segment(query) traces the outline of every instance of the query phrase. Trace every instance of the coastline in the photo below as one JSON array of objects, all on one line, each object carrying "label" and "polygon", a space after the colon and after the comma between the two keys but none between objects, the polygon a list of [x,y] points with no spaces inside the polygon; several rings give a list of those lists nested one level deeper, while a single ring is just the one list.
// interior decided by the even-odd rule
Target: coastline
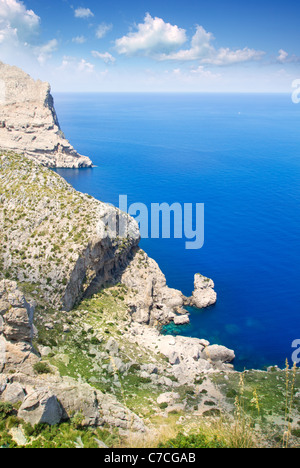
[{"label": "coastline", "polygon": [[[226,419],[225,427],[235,431],[237,405],[242,401],[245,420],[250,417],[255,421],[257,434],[270,434],[276,418],[279,431],[285,430],[287,413],[282,408],[282,402],[278,397],[288,380],[287,398],[294,398],[293,391],[300,378],[296,369],[283,371],[274,366],[266,372],[248,370],[241,373],[234,370],[235,351],[199,338],[164,335],[159,330],[167,323],[187,323],[189,319],[184,308],[188,306],[206,308],[216,303],[217,297],[212,280],[197,273],[194,279],[194,292],[188,299],[179,290],[168,287],[166,279],[158,264],[139,247],[140,234],[137,222],[127,214],[86,194],[76,190],[54,171],[49,169],[43,158],[39,161],[22,153],[0,151],[0,185],[1,189],[0,230],[5,241],[0,250],[0,403],[8,415],[16,416],[12,429],[5,426],[4,434],[10,445],[27,446],[47,440],[47,427],[66,428],[91,436],[93,445],[127,443],[130,437],[137,437],[142,444],[150,436],[159,441],[162,426],[193,434],[193,429],[208,420],[212,427]],[[127,226],[127,237],[118,236],[108,221],[114,217]],[[291,406],[289,413],[295,435],[300,421],[299,408]],[[42,431],[37,442],[33,436],[37,427]],[[263,403],[258,401],[259,390]]]}]

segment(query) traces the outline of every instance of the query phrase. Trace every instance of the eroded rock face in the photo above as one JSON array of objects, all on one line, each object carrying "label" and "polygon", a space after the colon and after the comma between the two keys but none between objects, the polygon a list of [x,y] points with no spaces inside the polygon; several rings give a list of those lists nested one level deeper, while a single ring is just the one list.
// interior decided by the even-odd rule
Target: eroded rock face
[{"label": "eroded rock face", "polygon": [[79,155],[64,136],[60,128],[54,106],[53,98],[50,93],[50,84],[39,81],[35,81],[28,75],[20,69],[6,65],[0,62],[0,81],[2,92],[0,98],[0,145],[1,149],[11,150],[26,155],[39,163],[49,167],[60,167],[75,168],[92,166],[91,160],[87,157]]},{"label": "eroded rock face", "polygon": [[[28,283],[40,293],[40,297],[53,306],[69,311],[82,297],[96,293],[106,285],[121,282],[136,292],[130,305],[133,320],[151,325],[168,323],[175,318],[177,312],[181,314],[184,299],[181,292],[167,287],[166,279],[156,262],[148,257],[138,246],[140,238],[138,225],[133,218],[117,209],[76,191],[62,178],[48,169],[20,156],[0,152],[0,237],[6,238],[6,243],[0,251],[0,262],[3,271],[23,282]],[[124,227],[125,235],[120,237],[119,232],[113,231],[114,223],[109,223],[113,219]]]},{"label": "eroded rock face", "polygon": [[20,365],[25,367],[31,363],[38,360],[32,347],[34,306],[26,301],[25,297],[18,288],[16,282],[5,280],[0,281],[0,347],[0,372],[4,370],[14,370]]},{"label": "eroded rock face", "polygon": [[[137,247],[140,237],[138,224],[128,215],[115,208],[76,191],[60,176],[25,157],[0,152],[0,238],[7,239],[0,250],[0,275],[6,273],[37,288],[45,301],[53,306],[69,310],[86,294],[91,294],[107,283],[113,282],[126,267],[133,248]],[[119,237],[117,231],[113,232],[114,224],[110,227],[109,222],[112,218],[126,226],[128,231],[128,237]]]},{"label": "eroded rock face", "polygon": [[180,291],[168,287],[166,283],[166,278],[155,261],[147,256],[145,252],[137,248],[134,253],[133,257],[121,277],[121,282],[137,293],[129,304],[133,321],[140,323],[153,325],[170,323],[176,316],[175,311],[182,311],[184,297]]}]

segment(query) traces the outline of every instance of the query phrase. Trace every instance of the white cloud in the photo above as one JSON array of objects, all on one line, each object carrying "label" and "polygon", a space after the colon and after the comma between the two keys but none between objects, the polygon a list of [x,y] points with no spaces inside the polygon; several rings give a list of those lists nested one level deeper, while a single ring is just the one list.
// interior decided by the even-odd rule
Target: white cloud
[{"label": "white cloud", "polygon": [[132,32],[116,40],[115,45],[119,54],[130,55],[150,55],[170,52],[183,45],[187,39],[185,30],[169,23],[165,23],[163,19],[156,17],[154,18],[147,12],[143,23],[137,25],[137,32]]},{"label": "white cloud", "polygon": [[93,57],[99,59],[103,60],[106,64],[113,63],[116,61],[115,57],[112,56],[109,52],[101,53],[97,51],[93,51],[91,52],[93,56]]},{"label": "white cloud", "polygon": [[222,75],[218,73],[213,73],[212,71],[208,70],[203,66],[200,66],[196,68],[192,68],[190,71],[191,76],[199,77],[204,78],[213,79],[213,80],[221,78]]},{"label": "white cloud", "polygon": [[90,63],[84,59],[79,59],[75,57],[65,56],[64,55],[62,63],[58,70],[68,71],[72,73],[93,73],[95,68],[93,64]]},{"label": "white cloud", "polygon": [[81,44],[85,43],[87,39],[86,38],[85,36],[78,36],[73,38],[72,37],[72,42],[77,44]]},{"label": "white cloud", "polygon": [[212,44],[214,37],[212,33],[206,31],[203,27],[198,25],[196,29],[196,32],[191,41],[191,48],[184,50],[180,50],[170,54],[162,54],[159,58],[159,60],[194,61],[198,61],[203,64],[208,64],[220,66],[224,66],[251,61],[259,60],[266,54],[261,51],[257,51],[253,49],[245,48],[244,49],[232,50],[228,48],[224,48],[216,49]]},{"label": "white cloud", "polygon": [[102,39],[108,32],[112,30],[113,26],[112,24],[101,23],[103,24],[99,25],[96,31],[96,36],[98,39]]},{"label": "white cloud", "polygon": [[168,60],[189,61],[198,60],[204,57],[209,57],[214,51],[214,47],[210,44],[214,38],[212,33],[208,32],[201,26],[197,26],[195,35],[193,36],[190,49],[182,50],[169,54],[163,54],[158,58],[161,60]]},{"label": "white cloud", "polygon": [[49,60],[52,56],[52,53],[56,51],[58,46],[58,41],[55,39],[53,39],[48,42],[42,46],[36,48],[36,53],[38,60],[41,65],[44,65],[48,59]]},{"label": "white cloud", "polygon": [[196,31],[191,40],[190,47],[186,49],[177,49],[185,43],[187,39],[185,30],[165,22],[160,18],[153,18],[148,13],[145,18],[144,23],[137,25],[137,32],[131,32],[127,35],[115,41],[116,48],[119,54],[132,55],[140,55],[149,56],[160,61],[197,61],[201,64],[209,64],[219,66],[225,66],[252,61],[260,60],[266,53],[248,48],[233,50],[226,48],[216,49],[213,44],[214,37],[212,33],[207,31],[201,26],[197,24]]},{"label": "white cloud", "polygon": [[94,17],[94,13],[88,8],[80,8],[82,7],[75,9],[74,14],[76,18],[81,18],[86,19],[92,17]]},{"label": "white cloud", "polygon": [[[172,74],[176,76],[179,80],[189,82],[194,82],[205,81],[209,82],[213,80],[217,80],[221,78],[222,75],[218,73],[213,73],[212,71],[208,70],[203,66],[200,66],[196,68],[192,68],[188,70],[182,70],[179,68],[173,69]],[[167,74],[169,74],[168,71]]]},{"label": "white cloud", "polygon": [[45,61],[51,52],[47,43],[38,47],[36,46],[40,30],[40,18],[31,10],[27,9],[24,3],[18,0],[0,0],[0,60],[9,63],[14,63],[20,66],[29,63],[33,65],[37,63],[37,59],[41,63]]},{"label": "white cloud", "polygon": [[94,65],[88,62],[84,59],[81,59],[81,60],[78,65],[78,71],[81,72],[85,72],[90,73],[94,71]]},{"label": "white cloud", "polygon": [[33,36],[37,34],[40,26],[40,18],[31,10],[27,10],[23,2],[16,0],[0,0],[0,41],[3,45],[4,42],[15,43],[19,41],[24,42],[28,40]]},{"label": "white cloud", "polygon": [[299,57],[295,55],[289,55],[289,53],[282,49],[280,49],[278,53],[277,62],[281,63],[282,64],[295,63],[299,63],[300,61],[300,57]]},{"label": "white cloud", "polygon": [[261,60],[265,53],[265,52],[247,48],[243,48],[245,49],[232,50],[228,48],[222,48],[213,53],[211,57],[201,59],[202,64],[203,63],[221,66],[232,65],[234,64]]}]

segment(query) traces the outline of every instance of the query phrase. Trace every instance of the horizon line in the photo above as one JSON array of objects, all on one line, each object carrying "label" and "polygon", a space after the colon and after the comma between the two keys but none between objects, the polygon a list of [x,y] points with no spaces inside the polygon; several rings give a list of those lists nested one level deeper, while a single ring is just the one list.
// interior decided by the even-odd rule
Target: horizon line
[{"label": "horizon line", "polygon": [[282,95],[288,95],[292,93],[288,91],[82,91],[52,90],[52,93],[77,94],[267,94],[272,95],[276,94],[277,95],[281,94]]}]

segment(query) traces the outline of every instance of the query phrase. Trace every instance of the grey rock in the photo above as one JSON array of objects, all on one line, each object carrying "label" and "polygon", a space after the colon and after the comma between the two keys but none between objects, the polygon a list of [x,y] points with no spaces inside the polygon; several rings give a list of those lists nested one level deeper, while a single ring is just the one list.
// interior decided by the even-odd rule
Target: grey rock
[{"label": "grey rock", "polygon": [[216,345],[212,345],[210,346],[209,346],[204,349],[202,354],[203,358],[211,361],[214,362],[230,363],[231,362],[235,359],[235,355],[234,351],[227,348],[223,346]]},{"label": "grey rock", "polygon": [[119,351],[119,346],[115,339],[111,337],[108,341],[105,347],[106,350],[112,355],[117,355]]},{"label": "grey rock", "polygon": [[169,405],[173,405],[177,402],[176,401],[180,399],[180,395],[177,393],[172,392],[168,392],[160,395],[159,396],[157,399],[157,403],[160,405],[165,403]]},{"label": "grey rock", "polygon": [[180,359],[178,353],[174,351],[172,351],[168,356],[170,364],[172,365],[176,365],[180,363]]},{"label": "grey rock", "polygon": [[52,351],[52,348],[51,348],[47,346],[43,346],[39,345],[39,351],[41,356],[44,357],[48,356]]},{"label": "grey rock", "polygon": [[23,401],[25,397],[26,396],[22,386],[17,382],[14,383],[10,384],[6,387],[6,388],[1,397],[2,400],[9,403],[14,404],[18,403]]},{"label": "grey rock", "polygon": [[40,389],[26,396],[20,408],[17,416],[33,426],[37,424],[43,423],[51,425],[55,425],[61,422],[63,414],[63,410],[55,395],[47,389]]},{"label": "grey rock", "polygon": [[0,395],[4,392],[7,386],[8,382],[9,382],[7,377],[2,374],[0,374]]}]

